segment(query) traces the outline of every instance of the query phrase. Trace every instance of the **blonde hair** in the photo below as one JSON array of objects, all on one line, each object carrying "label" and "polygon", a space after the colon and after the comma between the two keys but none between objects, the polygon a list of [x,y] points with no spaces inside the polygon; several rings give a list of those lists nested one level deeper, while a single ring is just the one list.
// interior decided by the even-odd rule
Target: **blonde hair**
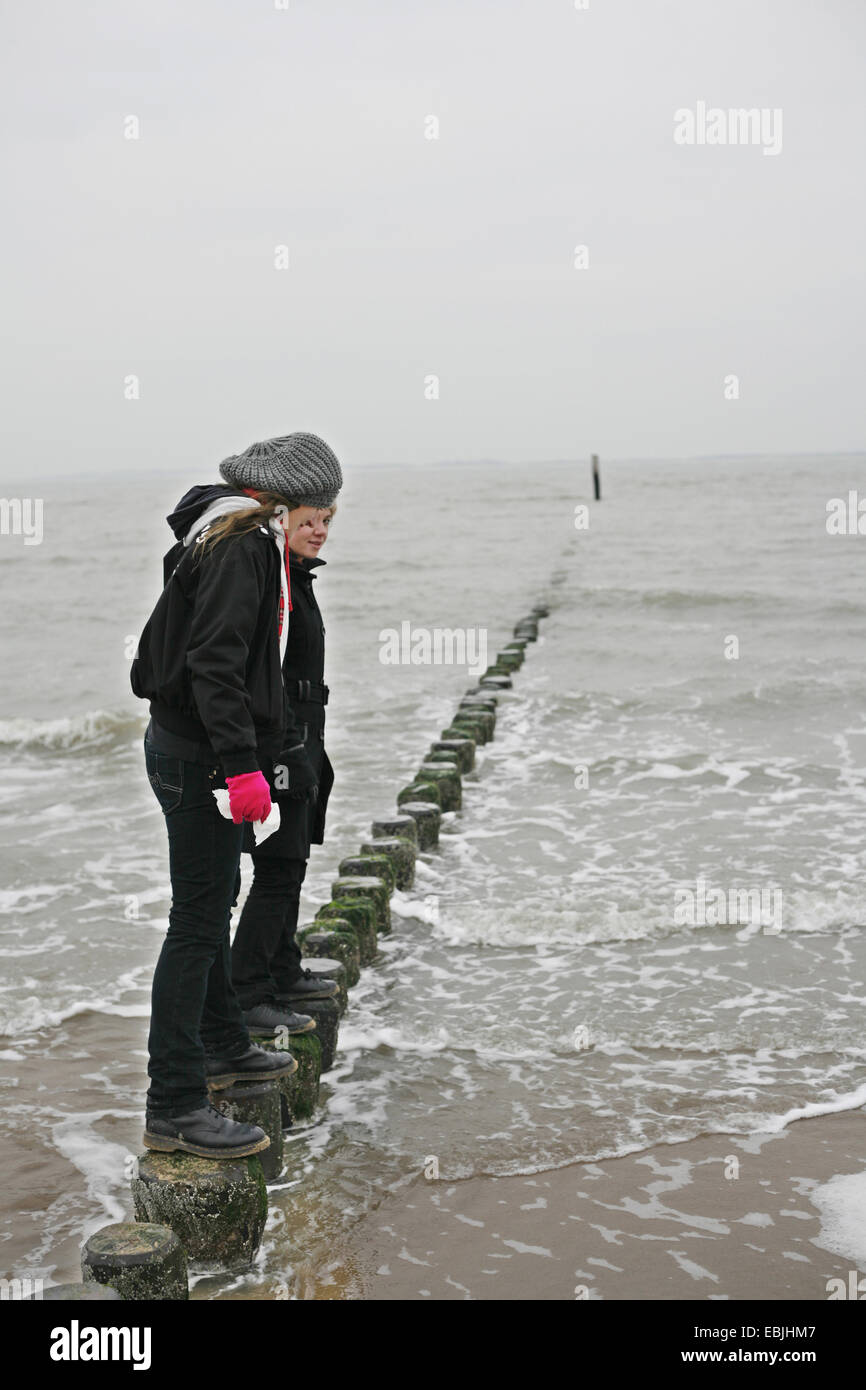
[{"label": "blonde hair", "polygon": [[257,491],[255,499],[259,505],[255,508],[251,508],[227,514],[216,519],[208,529],[207,534],[195,544],[200,558],[221,541],[246,534],[262,526],[268,527],[273,518],[296,509],[299,504],[279,493],[268,491]]}]

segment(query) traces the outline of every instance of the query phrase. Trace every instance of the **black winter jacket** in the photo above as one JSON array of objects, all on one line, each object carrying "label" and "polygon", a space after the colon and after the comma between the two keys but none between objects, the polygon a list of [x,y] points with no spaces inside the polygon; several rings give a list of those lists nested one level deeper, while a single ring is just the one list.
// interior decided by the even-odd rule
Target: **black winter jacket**
[{"label": "black winter jacket", "polygon": [[[292,555],[291,568],[292,608],[283,674],[292,717],[299,731],[297,742],[301,741],[317,775],[318,793],[315,803],[300,802],[272,788],[272,794],[280,805],[281,826],[258,847],[256,856],[308,859],[311,843],[323,843],[327,803],[335,777],[324,747],[325,711],[324,694],[325,629],[313,589],[314,570],[326,563],[320,559],[300,559]],[[245,828],[245,851],[253,848],[252,831]]]},{"label": "black winter jacket", "polygon": [[130,674],[133,693],[150,701],[152,720],[171,733],[210,747],[226,776],[258,770],[262,759],[277,756],[286,745],[300,741],[285,695],[279,656],[278,620],[281,558],[272,534],[264,527],[219,542],[203,554],[183,545],[184,534],[216,499],[243,494],[228,486],[193,487],[168,519],[179,541],[164,558],[165,587],[142,634]]}]

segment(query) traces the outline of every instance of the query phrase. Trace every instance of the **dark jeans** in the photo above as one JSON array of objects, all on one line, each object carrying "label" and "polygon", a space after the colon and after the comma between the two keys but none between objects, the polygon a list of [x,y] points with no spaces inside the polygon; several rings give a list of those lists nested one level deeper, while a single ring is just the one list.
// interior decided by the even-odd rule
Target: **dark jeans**
[{"label": "dark jeans", "polygon": [[244,829],[219,814],[212,790],[225,784],[221,768],[162,754],[151,740],[145,737],[145,761],[151,785],[163,811],[168,834],[172,897],[169,926],[153,976],[147,1112],[170,1117],[208,1104],[204,1055],[238,1056],[250,1046],[250,1040],[230,978],[230,917]]},{"label": "dark jeans", "polygon": [[295,940],[298,920],[300,894],[307,867],[306,860],[261,855],[253,851],[254,878],[238,924],[231,952],[232,978],[243,1008],[272,1001],[274,996],[289,989],[301,975],[301,952]]}]

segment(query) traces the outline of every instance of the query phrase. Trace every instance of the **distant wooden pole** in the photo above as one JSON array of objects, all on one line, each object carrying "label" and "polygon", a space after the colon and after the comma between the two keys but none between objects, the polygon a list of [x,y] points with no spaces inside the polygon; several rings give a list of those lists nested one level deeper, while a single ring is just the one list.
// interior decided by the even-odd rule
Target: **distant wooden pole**
[{"label": "distant wooden pole", "polygon": [[594,453],[591,457],[594,493],[595,500],[600,501],[601,497],[600,474],[598,456]]}]

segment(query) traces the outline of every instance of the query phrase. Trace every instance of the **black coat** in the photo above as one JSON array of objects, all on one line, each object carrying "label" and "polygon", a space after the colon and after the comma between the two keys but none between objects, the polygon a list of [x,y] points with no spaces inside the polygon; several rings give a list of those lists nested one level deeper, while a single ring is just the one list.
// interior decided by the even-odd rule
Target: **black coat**
[{"label": "black coat", "polygon": [[256,770],[297,738],[285,694],[279,655],[278,622],[281,558],[272,534],[263,527],[219,542],[202,556],[183,544],[181,539],[213,500],[236,492],[229,487],[211,486],[192,489],[169,519],[180,542],[164,558],[165,588],[144,628],[130,674],[133,693],[148,700],[154,721],[172,734],[212,748],[227,777]]},{"label": "black coat", "polygon": [[[298,684],[306,682],[314,688],[309,693],[324,693],[325,629],[313,589],[314,570],[326,563],[319,559],[301,559],[291,556],[291,591],[292,607],[283,673],[293,724],[300,733],[295,742],[301,741],[318,777],[318,795],[315,803],[301,802],[272,787],[272,795],[280,805],[281,827],[262,843],[256,853],[307,860],[312,843],[323,843],[327,803],[335,777],[324,747],[325,705],[321,699],[305,698],[309,692]],[[245,850],[253,848],[252,827],[245,831]]]}]

